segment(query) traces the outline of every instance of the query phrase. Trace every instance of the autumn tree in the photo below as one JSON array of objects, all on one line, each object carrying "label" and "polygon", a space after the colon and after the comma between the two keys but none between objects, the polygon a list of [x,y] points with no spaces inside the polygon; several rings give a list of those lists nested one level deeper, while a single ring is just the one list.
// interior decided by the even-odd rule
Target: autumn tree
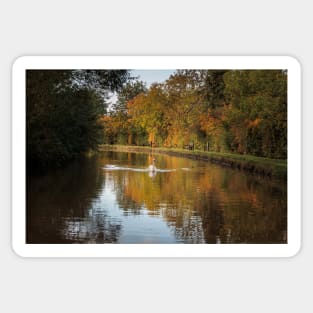
[{"label": "autumn tree", "polygon": [[110,111],[104,119],[109,123],[105,127],[106,140],[104,141],[107,143],[130,144],[134,143],[140,145],[146,140],[145,135],[146,135],[145,130],[139,127],[130,121],[131,117],[128,111],[127,103],[139,95],[146,93],[147,89],[145,83],[141,81],[135,80],[131,80],[126,83],[119,91],[117,95],[117,101],[113,103]]},{"label": "autumn tree", "polygon": [[167,109],[166,101],[167,101],[162,85],[158,84],[153,84],[145,95],[143,92],[133,99],[128,102],[128,111],[131,118],[131,122],[138,128],[145,129],[148,135],[148,143],[152,142],[159,145],[163,143],[166,137],[168,128],[168,124],[165,118],[166,113]]},{"label": "autumn tree", "polygon": [[167,81],[164,87],[164,90],[167,97],[167,118],[169,127],[166,141],[166,145],[171,146],[180,147],[180,148],[187,144],[193,143],[196,147],[200,147],[201,129],[200,130],[199,116],[206,109],[206,104],[203,95],[200,91],[203,84],[203,71],[185,70],[179,70],[176,74],[172,75]]},{"label": "autumn tree", "polygon": [[286,158],[287,154],[287,73],[282,70],[247,70],[245,71],[231,71],[225,74],[225,94],[230,104],[225,120],[233,137],[232,147],[237,152],[269,157],[280,158]]},{"label": "autumn tree", "polygon": [[143,84],[137,82],[126,85],[119,95],[119,100],[110,114],[110,137],[120,138],[114,142],[133,144],[152,142],[160,146],[181,148],[192,143],[196,149],[203,149],[221,152],[223,151],[275,158],[287,158],[287,71],[281,70],[189,70],[178,70],[162,84],[153,84],[149,89],[143,88]]}]

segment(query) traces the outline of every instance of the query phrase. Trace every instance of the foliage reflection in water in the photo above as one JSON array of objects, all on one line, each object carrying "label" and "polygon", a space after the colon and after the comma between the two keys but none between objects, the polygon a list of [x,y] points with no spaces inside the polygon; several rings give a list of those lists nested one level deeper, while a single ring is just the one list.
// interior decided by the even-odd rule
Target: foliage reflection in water
[{"label": "foliage reflection in water", "polygon": [[163,155],[156,155],[156,167],[161,170],[153,173],[147,171],[151,158],[148,154],[113,152],[103,152],[91,158],[78,161],[66,168],[41,176],[29,176],[27,183],[27,243],[213,243],[287,243],[287,189],[286,182],[265,179],[209,163]]}]

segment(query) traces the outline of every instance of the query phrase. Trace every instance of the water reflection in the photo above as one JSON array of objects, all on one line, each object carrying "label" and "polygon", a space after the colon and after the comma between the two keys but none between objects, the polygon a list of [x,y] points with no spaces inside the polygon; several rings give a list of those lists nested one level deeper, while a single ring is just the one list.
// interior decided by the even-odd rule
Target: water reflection
[{"label": "water reflection", "polygon": [[64,170],[55,172],[39,177],[28,177],[27,204],[27,243],[210,243],[214,244],[225,243],[287,243],[287,189],[285,183],[247,175],[238,171],[199,161],[161,155],[157,156],[157,171],[152,173],[146,170],[149,165],[149,156],[145,154],[104,152],[90,159],[79,161]]}]

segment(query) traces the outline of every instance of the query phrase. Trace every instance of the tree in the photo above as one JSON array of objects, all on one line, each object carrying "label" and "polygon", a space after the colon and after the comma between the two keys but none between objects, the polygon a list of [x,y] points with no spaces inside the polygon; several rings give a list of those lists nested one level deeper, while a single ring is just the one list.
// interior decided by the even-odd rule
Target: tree
[{"label": "tree", "polygon": [[125,86],[119,93],[119,100],[110,114],[112,125],[115,129],[114,133],[116,138],[125,138],[122,143],[138,143],[140,137],[144,143],[147,139],[155,144],[170,147],[183,147],[191,143],[198,149],[208,148],[214,151],[227,151],[244,154],[275,158],[287,158],[287,72],[282,70],[188,70],[177,70],[168,80],[161,84],[154,84],[147,90],[142,83],[134,82]]},{"label": "tree", "polygon": [[113,71],[61,70],[27,70],[26,75],[27,137],[27,157],[28,165],[44,168],[57,165],[62,165],[67,161],[74,158],[90,149],[94,149],[99,142],[103,133],[101,129],[100,117],[105,113],[107,105],[104,97],[110,92],[120,89],[129,76],[128,71],[121,70]]},{"label": "tree", "polygon": [[138,95],[127,103],[128,112],[130,117],[130,122],[138,129],[143,129],[147,131],[148,137],[148,142],[153,142],[157,144],[162,144],[166,135],[167,128],[167,124],[164,118],[166,106],[165,102],[166,98],[164,93],[162,89],[162,85],[157,84],[153,84],[149,90],[146,94],[142,93]]},{"label": "tree", "polygon": [[138,144],[143,144],[146,140],[145,135],[146,135],[145,131],[131,122],[131,117],[128,111],[127,103],[140,94],[144,93],[148,90],[145,85],[142,81],[134,80],[129,81],[121,88],[117,94],[117,101],[111,105],[111,108],[106,116],[103,120],[105,120],[107,124],[104,129],[105,136],[107,137],[105,141],[106,143],[131,144],[135,143]]},{"label": "tree", "polygon": [[230,104],[228,112],[226,114],[226,121],[234,138],[234,142],[233,146],[237,152],[277,158],[287,158],[287,73],[282,70],[246,70],[244,71],[231,71],[225,74],[224,78],[225,84],[225,95]]},{"label": "tree", "polygon": [[118,93],[118,99],[116,103],[113,106],[114,111],[120,113],[127,114],[127,102],[133,99],[138,95],[143,93],[144,95],[147,91],[147,88],[145,83],[141,81],[135,80],[126,83],[121,89]]}]

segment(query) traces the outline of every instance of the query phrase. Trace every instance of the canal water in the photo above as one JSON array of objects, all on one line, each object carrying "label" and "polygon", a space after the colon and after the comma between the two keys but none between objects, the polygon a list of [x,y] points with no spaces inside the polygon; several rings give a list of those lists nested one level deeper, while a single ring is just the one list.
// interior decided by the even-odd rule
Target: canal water
[{"label": "canal water", "polygon": [[[27,177],[27,243],[115,243],[130,244],[135,243],[150,244],[154,243],[163,244],[177,243],[198,244],[287,243],[287,185],[285,181],[277,181],[260,177],[206,162],[164,155],[105,151],[87,159],[77,161],[65,168],[41,175]],[[153,159],[155,158],[156,171],[148,171]]]}]

